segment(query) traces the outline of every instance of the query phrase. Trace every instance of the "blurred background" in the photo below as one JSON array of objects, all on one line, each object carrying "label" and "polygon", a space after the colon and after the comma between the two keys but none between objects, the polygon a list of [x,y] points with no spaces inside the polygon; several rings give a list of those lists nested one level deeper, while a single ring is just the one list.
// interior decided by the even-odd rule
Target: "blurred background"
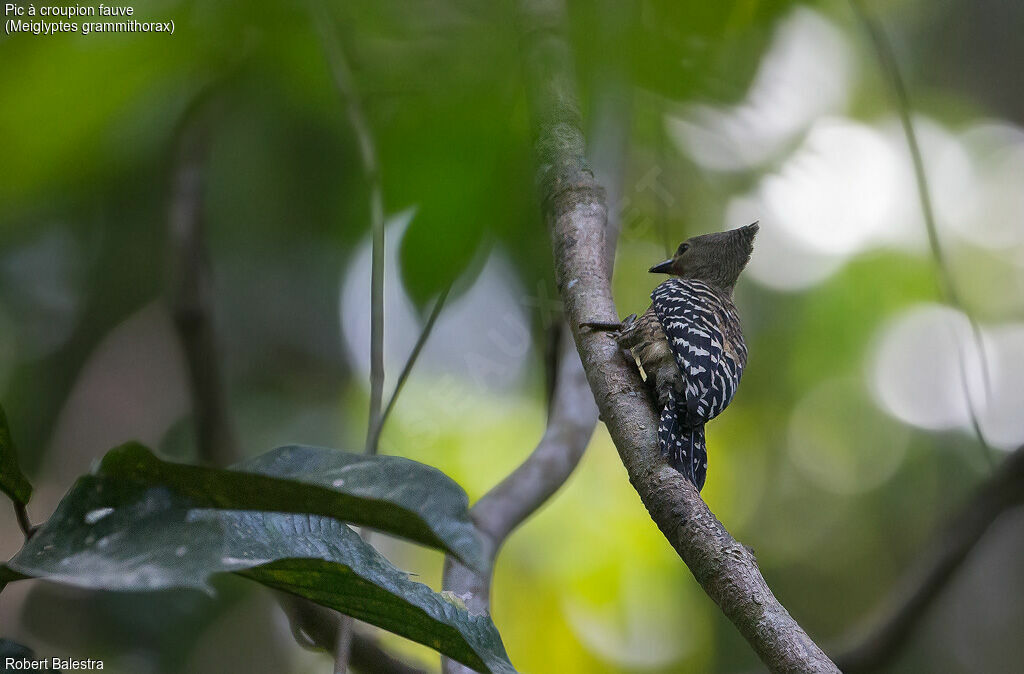
[{"label": "blurred background", "polygon": [[[570,1],[571,34],[592,158],[622,228],[613,283],[620,312],[642,311],[657,280],[645,271],[688,236],[761,221],[754,257],[736,293],[751,355],[743,386],[727,414],[709,426],[710,467],[705,499],[731,532],[752,548],[775,595],[819,642],[832,643],[870,615],[936,530],[992,469],[970,423],[972,407],[996,460],[1024,440],[1024,90],[1019,81],[1024,4],[1010,0],[889,0],[866,5],[886,27],[908,86],[949,272],[966,309],[979,320],[983,359],[964,312],[945,306],[891,89],[870,40],[846,2]],[[30,514],[43,521],[78,475],[118,442],[137,439],[180,461],[196,459],[185,364],[168,308],[168,215],[175,151],[183,118],[201,91],[218,100],[209,125],[204,204],[217,329],[233,420],[245,452],[254,455],[289,442],[361,450],[368,400],[370,185],[307,3],[156,0],[135,7],[138,20],[175,20],[175,35],[3,36],[0,40],[0,390],[26,471],[37,487]],[[382,437],[381,450],[438,466],[477,499],[530,453],[545,425],[545,353],[560,316],[548,238],[534,193],[531,145],[513,3],[454,0],[328,3],[377,147],[387,227],[386,360],[389,391],[438,292],[454,279],[454,291]],[[758,664],[750,649],[698,586],[646,514],[600,424],[578,470],[559,494],[510,539],[497,560],[492,613],[513,662],[523,672],[742,672]],[[331,667],[327,656],[300,650],[269,593],[238,578],[224,578],[215,598],[191,593],[95,594],[29,581],[8,586],[0,600],[0,632],[50,656],[95,657],[121,672],[321,672]],[[1024,517],[1017,511],[997,521],[889,671],[1012,672],[1024,661]],[[438,589],[441,555],[380,537],[374,542],[398,565]],[[0,559],[14,555],[22,539],[12,512],[0,507]],[[436,670],[437,654],[386,635],[387,646]]]}]

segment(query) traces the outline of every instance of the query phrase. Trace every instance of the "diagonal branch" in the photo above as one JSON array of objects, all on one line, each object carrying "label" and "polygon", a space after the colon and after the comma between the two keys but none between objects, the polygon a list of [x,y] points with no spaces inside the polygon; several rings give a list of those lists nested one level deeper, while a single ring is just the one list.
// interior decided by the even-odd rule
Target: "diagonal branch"
[{"label": "diagonal branch", "polygon": [[[511,532],[541,506],[564,484],[581,459],[597,421],[597,412],[579,359],[567,332],[563,332],[560,348],[560,357],[551,412],[546,431],[536,448],[526,460],[473,506],[471,515],[483,539],[485,557],[492,567],[498,551]],[[471,570],[449,557],[446,561],[443,584],[445,589],[459,596],[473,613],[489,612],[492,568],[482,572]],[[473,671],[453,661],[444,658],[442,671],[453,674]]]},{"label": "diagonal branch", "polygon": [[1000,515],[1010,509],[1024,504],[1024,446],[1014,451],[976,491],[972,499],[939,532],[929,548],[906,574],[890,597],[877,622],[852,640],[835,660],[846,673],[873,671],[883,666],[899,652],[920,620],[963,565],[969,554]]},{"label": "diagonal branch", "polygon": [[635,367],[622,356],[612,339],[580,328],[582,321],[614,321],[617,317],[606,266],[605,197],[587,166],[574,87],[571,55],[561,32],[564,8],[558,0],[520,0],[523,28],[525,71],[531,97],[531,114],[537,139],[538,181],[545,215],[552,232],[558,285],[583,365],[600,411],[634,486],[657,525],[706,591],[751,645],[763,662],[773,671],[838,672],[835,666],[774,597],[760,573],[752,553],[734,539],[709,510],[694,488],[664,461],[657,448],[657,413]]},{"label": "diagonal branch", "polygon": [[561,340],[561,349],[551,412],[546,430],[535,450],[525,461],[474,505],[472,515],[477,528],[497,547],[527,518],[549,499],[566,481],[580,461],[597,422],[597,410],[587,384],[585,374],[568,333],[564,332]]}]

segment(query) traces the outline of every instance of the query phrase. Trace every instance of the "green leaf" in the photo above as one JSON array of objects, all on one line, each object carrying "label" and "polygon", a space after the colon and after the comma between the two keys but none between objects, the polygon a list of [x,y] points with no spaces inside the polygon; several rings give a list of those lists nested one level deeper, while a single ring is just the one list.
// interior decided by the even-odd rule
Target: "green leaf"
[{"label": "green leaf", "polygon": [[643,9],[643,17],[629,37],[632,47],[629,52],[633,80],[640,86],[675,101],[700,100],[726,103],[741,100],[760,65],[765,48],[770,45],[775,23],[797,4],[791,0],[768,2],[752,0],[730,3],[714,3],[672,0],[646,0]]},{"label": "green leaf", "polygon": [[10,433],[6,416],[2,406],[0,406],[0,489],[17,503],[24,505],[28,503],[32,492],[32,486],[20,470],[15,446]]},{"label": "green leaf", "polygon": [[102,472],[80,478],[52,516],[8,565],[18,573],[80,587],[135,592],[187,587],[209,591],[210,576],[229,571],[312,600],[431,647],[471,667],[488,672],[513,672],[497,631],[487,615],[475,615],[422,584],[411,581],[342,522],[324,516],[199,508],[187,497],[167,486],[149,485]]},{"label": "green leaf", "polygon": [[469,516],[467,495],[457,484],[437,469],[400,457],[363,455],[316,447],[286,446],[243,462],[228,470],[165,462],[137,443],[130,443],[110,451],[99,465],[98,474],[119,481],[128,481],[141,486],[164,486],[187,498],[193,507],[284,512],[321,515],[368,527],[454,554],[467,565],[478,569],[484,566],[481,544]]}]

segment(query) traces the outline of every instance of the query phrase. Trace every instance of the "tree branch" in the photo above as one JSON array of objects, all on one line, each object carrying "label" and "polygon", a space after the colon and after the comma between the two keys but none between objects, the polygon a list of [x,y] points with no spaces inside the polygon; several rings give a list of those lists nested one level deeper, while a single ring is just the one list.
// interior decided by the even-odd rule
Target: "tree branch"
[{"label": "tree branch", "polygon": [[529,88],[538,155],[538,181],[545,215],[552,232],[557,279],[577,348],[600,411],[634,486],[657,525],[703,587],[771,670],[782,672],[838,672],[835,666],[774,597],[760,573],[752,553],[736,541],[714,517],[691,484],[664,461],[659,452],[656,433],[658,418],[652,400],[634,365],[625,359],[612,339],[579,327],[583,321],[610,321],[618,319],[606,270],[605,197],[586,163],[569,48],[560,33],[565,8],[556,0],[520,0],[523,28],[525,71]]},{"label": "tree branch", "polygon": [[545,433],[532,454],[516,469],[475,504],[472,510],[473,519],[479,530],[499,546],[511,532],[550,498],[570,476],[581,458],[597,422],[597,411],[580,362],[569,334],[565,331],[561,340],[561,350],[551,413]]},{"label": "tree branch", "polygon": [[835,661],[847,673],[876,670],[892,660],[905,644],[920,620],[962,566],[971,551],[1001,514],[1024,503],[1024,446],[1014,451],[976,491],[971,500],[938,533],[928,549],[906,574],[892,593],[875,624],[862,630],[857,637],[847,639],[848,644]]},{"label": "tree branch", "polygon": [[168,220],[170,252],[168,300],[187,365],[198,453],[202,461],[217,466],[227,466],[238,459],[239,451],[229,411],[213,323],[211,271],[205,241],[205,228],[203,208],[203,179],[208,145],[208,121],[202,114],[206,95],[201,95],[186,115],[180,130]]},{"label": "tree branch", "polygon": [[[477,502],[471,510],[471,516],[483,539],[485,559],[491,567],[501,547],[511,532],[539,508],[564,484],[581,459],[597,421],[597,412],[580,362],[568,333],[563,331],[560,348],[560,356],[552,407],[546,431],[535,449],[525,461]],[[462,598],[473,613],[489,612],[490,602],[491,568],[481,572],[471,570],[449,557],[445,564],[443,587]],[[473,671],[445,657],[442,670],[447,674],[453,674]]]}]

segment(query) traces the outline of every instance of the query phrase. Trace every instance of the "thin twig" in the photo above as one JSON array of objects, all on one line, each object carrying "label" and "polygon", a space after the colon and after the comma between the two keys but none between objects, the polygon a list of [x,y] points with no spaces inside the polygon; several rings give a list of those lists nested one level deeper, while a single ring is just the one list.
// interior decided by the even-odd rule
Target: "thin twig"
[{"label": "thin twig", "polygon": [[373,441],[374,429],[379,425],[383,396],[384,375],[384,294],[385,228],[379,163],[374,138],[357,91],[349,62],[328,9],[321,0],[310,0],[311,12],[315,28],[319,34],[327,62],[353,132],[356,138],[365,177],[370,188],[371,272],[370,400],[365,451],[369,454],[377,453]]},{"label": "thin twig", "polygon": [[836,667],[775,598],[762,577],[753,554],[733,538],[709,510],[693,486],[660,456],[657,437],[658,417],[651,395],[634,366],[606,336],[579,327],[585,320],[614,320],[617,316],[606,266],[606,201],[585,160],[585,147],[576,100],[571,53],[563,36],[565,9],[559,0],[519,0],[524,24],[524,67],[537,146],[538,181],[545,216],[552,233],[557,281],[577,348],[598,407],[632,483],[655,522],[705,590],[746,639],[764,663],[773,671],[838,672]]},{"label": "thin twig", "polygon": [[[985,394],[991,399],[991,388],[986,353],[980,327],[972,311],[968,310],[960,297],[939,237],[924,160],[911,116],[911,101],[892,44],[880,23],[869,13],[860,0],[850,0],[851,7],[871,39],[882,70],[889,78],[902,128],[912,160],[919,201],[927,232],[930,248],[942,291],[947,303],[959,310],[967,317],[978,350]],[[967,377],[966,356],[961,347],[959,351],[961,381],[970,419],[970,424],[990,468],[995,466],[993,452],[982,431],[978,412],[969,390]],[[959,337],[955,336],[958,345]]]},{"label": "thin twig", "polygon": [[[382,430],[421,351],[428,339],[449,295],[452,284],[448,284],[439,296],[413,348],[404,365],[388,403],[373,429],[369,453],[376,455]],[[353,664],[358,670],[356,647],[360,645],[354,627],[354,619],[346,615],[340,615],[337,632],[336,653],[351,651]],[[361,529],[360,534],[365,542],[369,543],[373,532],[367,529]]]},{"label": "thin twig", "polygon": [[396,382],[395,387],[387,404],[379,418],[371,436],[370,446],[374,449],[371,453],[376,453],[381,433],[385,424],[393,409],[405,383],[409,376],[423,348],[430,336],[437,320],[444,306],[453,284],[449,283],[442,291],[438,297]]},{"label": "thin twig", "polygon": [[[330,14],[322,0],[310,0],[313,22],[320,36],[326,59],[352,129],[356,137],[364,172],[370,188],[370,210],[372,239],[371,272],[370,393],[365,452],[372,455],[377,453],[379,436],[384,380],[384,290],[385,238],[382,189],[380,184],[379,165],[373,136],[355,87],[351,69]],[[353,620],[344,615],[339,622],[335,664],[335,674],[344,674],[348,668]],[[365,541],[369,539],[369,532],[361,532]]]},{"label": "thin twig", "polygon": [[378,425],[382,406],[384,378],[384,294],[385,235],[382,191],[375,142],[358,95],[349,63],[328,10],[321,0],[311,0],[314,22],[320,36],[328,64],[357,142],[364,173],[370,189],[370,221],[372,237],[371,266],[371,321],[370,376],[371,386],[366,448],[368,454],[376,454],[376,447],[372,443],[373,431]]},{"label": "thin twig", "polygon": [[891,662],[907,641],[913,630],[962,566],[971,552],[1000,515],[1013,508],[1024,505],[1024,446],[1014,451],[985,482],[978,486],[971,500],[940,530],[927,550],[904,576],[893,592],[887,593],[887,604],[879,611],[880,615],[858,634],[845,639],[846,644],[835,661],[845,673],[874,671]]},{"label": "thin twig", "polygon": [[[374,140],[353,80],[351,69],[327,8],[320,0],[311,0],[310,5],[314,24],[320,36],[327,61],[353,131],[357,140],[363,168],[370,191],[370,211],[372,236],[371,253],[371,275],[370,394],[365,453],[374,455],[378,452],[380,436],[384,425],[411,370],[430,334],[447,298],[451,286],[445,288],[434,307],[400,375],[386,409],[382,410],[384,378],[384,289],[385,235],[382,191],[379,165]],[[360,642],[352,617],[340,615],[336,621],[336,634],[333,643],[335,654],[335,673],[342,674],[347,671],[351,654],[353,665]],[[359,532],[367,543],[372,533],[365,530]]]}]

